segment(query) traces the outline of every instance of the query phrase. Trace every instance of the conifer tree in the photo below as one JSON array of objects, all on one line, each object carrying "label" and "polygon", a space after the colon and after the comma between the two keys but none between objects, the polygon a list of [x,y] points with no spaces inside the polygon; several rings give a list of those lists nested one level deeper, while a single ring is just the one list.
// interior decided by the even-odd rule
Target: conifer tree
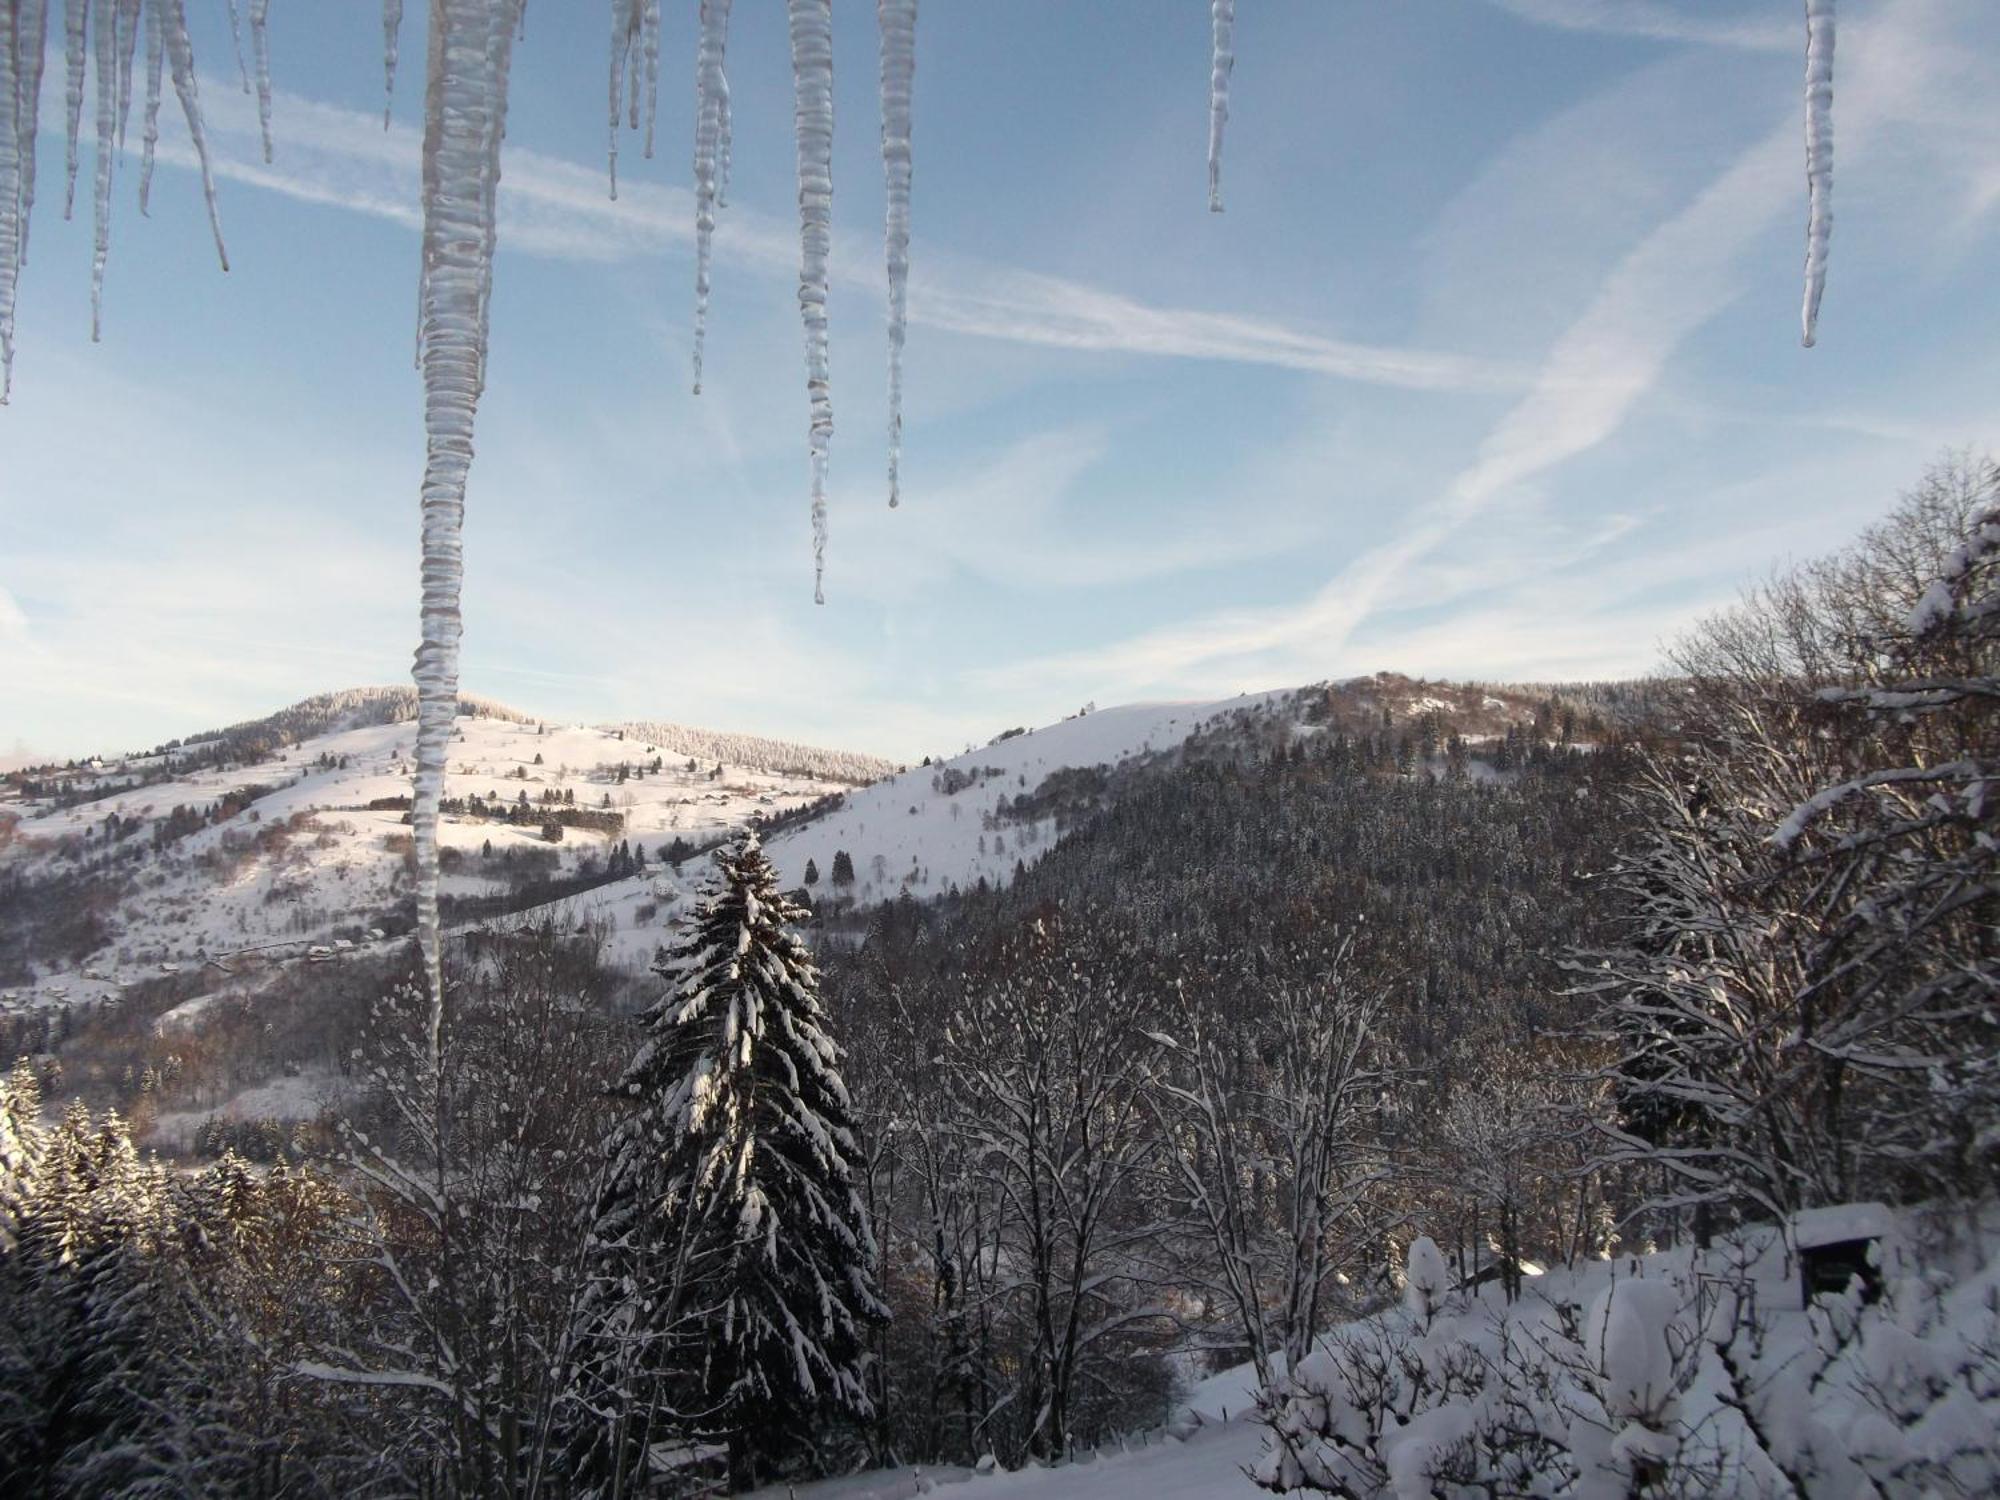
[{"label": "conifer tree", "polygon": [[642,1019],[649,1035],[617,1086],[633,1109],[607,1142],[612,1164],[597,1224],[601,1294],[594,1317],[598,1378],[610,1384],[609,1405],[629,1414],[614,1451],[660,1435],[630,1412],[672,1412],[671,1427],[728,1444],[733,1479],[751,1484],[763,1470],[810,1468],[829,1424],[869,1413],[862,1366],[864,1325],[888,1316],[874,1285],[875,1246],[858,1190],[859,1154],[837,1046],[827,1031],[815,964],[791,927],[804,913],[783,896],[754,831],[745,833],[715,860],[717,875],[688,932],[662,967],[677,983]]}]

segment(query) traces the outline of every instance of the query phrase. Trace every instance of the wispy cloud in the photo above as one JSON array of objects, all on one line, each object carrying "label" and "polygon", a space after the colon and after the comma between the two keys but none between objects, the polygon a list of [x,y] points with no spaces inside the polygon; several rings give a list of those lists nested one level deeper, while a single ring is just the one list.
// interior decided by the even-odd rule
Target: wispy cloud
[{"label": "wispy cloud", "polygon": [[[1526,372],[1497,361],[1435,350],[1345,340],[1266,320],[1204,310],[1157,306],[1085,283],[934,253],[919,245],[911,279],[911,321],[945,332],[1063,350],[1262,365],[1381,386],[1428,391],[1507,392],[1526,384]],[[384,131],[378,117],[287,94],[277,100],[286,125],[280,161],[262,162],[254,115],[234,91],[216,87],[209,110],[216,171],[221,177],[310,203],[338,207],[414,228],[417,224],[419,141],[414,131],[399,125]],[[500,208],[504,251],[602,264],[692,250],[694,200],[685,189],[627,180],[615,201],[607,197],[604,170],[510,145],[504,157]],[[735,205],[717,225],[716,255],[732,268],[785,277],[797,275],[796,228],[774,217]],[[879,297],[884,293],[879,247],[853,236],[837,235],[831,271],[838,284]],[[187,146],[161,142],[162,160],[184,167],[194,164]]]},{"label": "wispy cloud", "polygon": [[1659,0],[1486,0],[1489,4],[1532,23],[1572,30],[1680,42],[1689,42],[1764,50],[1779,50],[1803,46],[1802,22],[1785,25],[1760,15],[1717,16],[1689,13],[1684,4],[1663,3]]},{"label": "wispy cloud", "polygon": [[[1007,664],[984,675],[998,689],[1040,680],[1084,691],[1216,682],[1218,673],[1256,676],[1272,671],[1274,662],[1333,661],[1372,615],[1420,609],[1430,602],[1407,594],[1414,568],[1468,528],[1491,504],[1610,439],[1657,384],[1669,361],[1690,335],[1720,313],[1740,293],[1743,254],[1797,205],[1798,125],[1788,120],[1767,133],[1685,206],[1662,222],[1607,273],[1590,303],[1551,346],[1531,390],[1488,431],[1474,456],[1433,502],[1395,536],[1359,555],[1304,602],[1288,607],[1222,611],[1103,646]],[[1844,96],[1843,137],[1848,158],[1879,124],[1912,107],[1936,81],[1924,49],[1886,19],[1869,33],[1900,40],[1875,52],[1861,47]],[[1892,8],[1900,23],[1922,13],[1924,0]]]}]

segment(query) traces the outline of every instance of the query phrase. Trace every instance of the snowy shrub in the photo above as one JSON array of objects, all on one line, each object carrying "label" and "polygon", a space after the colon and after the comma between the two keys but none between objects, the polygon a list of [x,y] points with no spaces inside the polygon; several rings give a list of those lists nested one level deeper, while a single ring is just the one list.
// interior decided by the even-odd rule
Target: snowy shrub
[{"label": "snowy shrub", "polygon": [[1627,1500],[1697,1496],[1846,1497],[1991,1495],[2000,1484],[2000,1264],[1989,1249],[1977,1268],[1956,1265],[1942,1247],[1921,1267],[1907,1251],[1886,1251],[1881,1299],[1865,1302],[1860,1285],[1802,1308],[1792,1255],[1768,1229],[1708,1253],[1682,1252],[1550,1274],[1523,1301],[1508,1304],[1497,1288],[1430,1296],[1425,1253],[1413,1246],[1406,1306],[1334,1333],[1264,1400],[1273,1437],[1254,1477],[1270,1490],[1304,1489],[1362,1500],[1384,1497],[1536,1496],[1556,1500]]}]

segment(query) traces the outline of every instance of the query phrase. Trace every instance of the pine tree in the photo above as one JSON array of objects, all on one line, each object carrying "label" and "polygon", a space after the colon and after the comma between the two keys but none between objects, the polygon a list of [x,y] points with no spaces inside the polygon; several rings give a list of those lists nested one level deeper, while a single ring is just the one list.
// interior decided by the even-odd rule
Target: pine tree
[{"label": "pine tree", "polygon": [[[874,1242],[858,1190],[859,1154],[837,1046],[827,1032],[815,964],[791,926],[805,914],[785,898],[753,831],[716,856],[717,879],[664,968],[678,983],[642,1017],[648,1037],[616,1088],[634,1107],[606,1144],[613,1160],[597,1223],[602,1296],[593,1321],[598,1373],[628,1410],[675,1412],[688,1433],[727,1441],[734,1480],[754,1483],[759,1468],[810,1468],[826,1423],[869,1413],[862,1372],[864,1326],[888,1315],[874,1288]],[[630,1423],[613,1450],[646,1441],[650,1424]]]}]

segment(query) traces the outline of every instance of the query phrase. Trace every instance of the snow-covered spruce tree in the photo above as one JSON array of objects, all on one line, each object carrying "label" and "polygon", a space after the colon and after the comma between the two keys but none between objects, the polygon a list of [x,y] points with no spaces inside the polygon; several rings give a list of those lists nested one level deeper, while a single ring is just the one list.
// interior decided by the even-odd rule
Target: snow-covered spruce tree
[{"label": "snow-covered spruce tree", "polygon": [[875,1289],[875,1247],[858,1187],[859,1155],[837,1047],[826,1027],[815,964],[791,926],[804,914],[778,890],[776,874],[752,830],[716,856],[716,879],[662,970],[677,982],[642,1018],[648,1036],[616,1087],[633,1109],[606,1142],[612,1164],[596,1225],[598,1291],[589,1316],[586,1397],[608,1423],[595,1460],[629,1465],[634,1447],[675,1435],[726,1442],[733,1481],[815,1467],[829,1423],[865,1418],[864,1337],[867,1325],[888,1315]]}]

